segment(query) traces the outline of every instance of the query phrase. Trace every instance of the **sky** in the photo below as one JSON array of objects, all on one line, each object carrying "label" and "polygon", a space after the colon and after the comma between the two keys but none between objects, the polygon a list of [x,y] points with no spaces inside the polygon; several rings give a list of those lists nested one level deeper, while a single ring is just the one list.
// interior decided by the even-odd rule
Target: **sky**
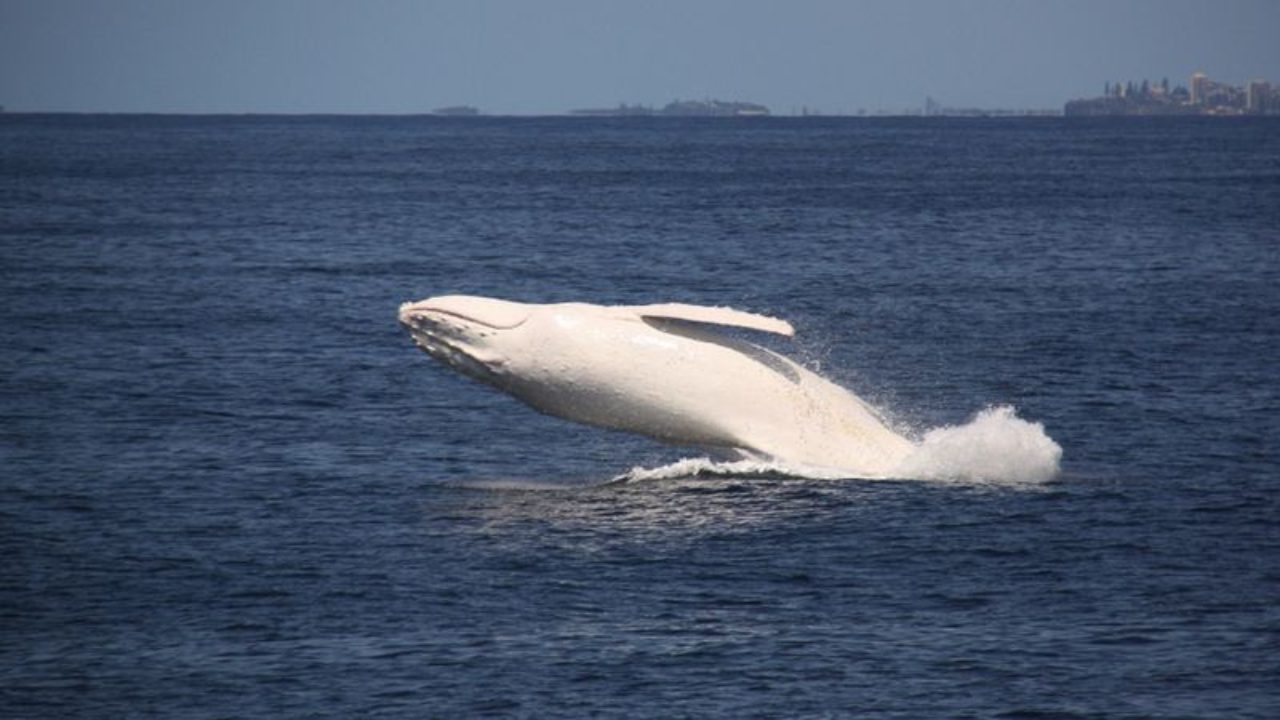
[{"label": "sky", "polygon": [[0,103],[10,111],[210,113],[419,113],[462,103],[492,114],[560,114],[572,109],[711,98],[763,103],[777,115],[808,109],[831,113],[918,109],[929,95],[945,106],[1018,109],[1060,108],[1068,99],[1100,95],[1106,82],[1149,79],[1183,85],[1195,70],[1237,86],[1255,78],[1280,83],[1280,0],[659,0],[0,0]]}]

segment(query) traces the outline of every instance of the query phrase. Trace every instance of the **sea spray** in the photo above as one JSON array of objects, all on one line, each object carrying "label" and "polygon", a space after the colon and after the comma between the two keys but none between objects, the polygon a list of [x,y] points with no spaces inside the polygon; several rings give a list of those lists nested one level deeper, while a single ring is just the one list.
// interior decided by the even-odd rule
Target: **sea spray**
[{"label": "sea spray", "polygon": [[1062,448],[1047,435],[1042,424],[1021,419],[1011,405],[985,408],[966,424],[957,426],[944,426],[928,430],[917,447],[899,466],[895,474],[904,478],[951,481],[976,481],[996,483],[1038,483],[1050,480],[1058,474]]}]

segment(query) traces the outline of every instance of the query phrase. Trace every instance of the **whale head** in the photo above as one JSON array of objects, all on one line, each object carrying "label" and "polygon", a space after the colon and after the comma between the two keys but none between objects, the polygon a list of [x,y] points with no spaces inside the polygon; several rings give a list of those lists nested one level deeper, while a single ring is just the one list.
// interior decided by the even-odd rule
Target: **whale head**
[{"label": "whale head", "polygon": [[503,374],[509,359],[502,349],[503,337],[524,324],[532,314],[532,307],[522,303],[475,296],[448,295],[400,305],[398,320],[410,333],[415,343],[429,355],[471,377],[490,383],[497,383]]}]

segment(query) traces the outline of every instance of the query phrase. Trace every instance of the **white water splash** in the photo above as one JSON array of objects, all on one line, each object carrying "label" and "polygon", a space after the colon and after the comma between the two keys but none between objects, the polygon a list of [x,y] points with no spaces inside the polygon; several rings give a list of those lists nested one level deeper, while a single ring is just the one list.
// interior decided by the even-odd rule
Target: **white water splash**
[{"label": "white water splash", "polygon": [[722,477],[781,476],[814,479],[844,479],[848,474],[835,469],[795,466],[772,461],[750,460],[720,461],[705,457],[683,459],[666,465],[650,468],[636,466],[613,481],[647,481],[709,476]]},{"label": "white water splash", "polygon": [[995,483],[1041,483],[1052,479],[1058,474],[1062,448],[1046,434],[1042,423],[1021,420],[1012,406],[997,406],[982,410],[968,423],[958,426],[945,426],[928,430],[914,451],[901,462],[894,474],[902,477],[926,480],[975,481]]},{"label": "white water splash", "polygon": [[[1058,475],[1062,448],[1046,434],[1042,424],[1020,419],[1011,405],[983,409],[964,425],[939,427],[927,431],[911,453],[888,476],[862,479],[892,479],[997,484],[1034,484],[1049,481]],[[756,460],[719,461],[703,457],[686,459],[654,468],[634,467],[613,481],[648,481],[705,476],[782,476],[825,480],[848,479],[851,474],[840,469],[790,465],[774,461]]]}]

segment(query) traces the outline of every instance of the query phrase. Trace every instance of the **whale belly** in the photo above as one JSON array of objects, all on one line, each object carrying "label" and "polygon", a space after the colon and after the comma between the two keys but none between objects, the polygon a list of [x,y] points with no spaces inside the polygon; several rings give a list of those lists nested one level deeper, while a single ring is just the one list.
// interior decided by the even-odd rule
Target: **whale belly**
[{"label": "whale belly", "polygon": [[645,335],[634,327],[630,337],[541,354],[555,360],[522,375],[521,383],[505,389],[542,412],[580,423],[641,434],[667,443],[729,449],[792,463],[845,469],[865,475],[886,473],[911,447],[910,442],[886,428],[856,396],[779,355],[757,346],[688,330],[675,338],[668,332]]}]

